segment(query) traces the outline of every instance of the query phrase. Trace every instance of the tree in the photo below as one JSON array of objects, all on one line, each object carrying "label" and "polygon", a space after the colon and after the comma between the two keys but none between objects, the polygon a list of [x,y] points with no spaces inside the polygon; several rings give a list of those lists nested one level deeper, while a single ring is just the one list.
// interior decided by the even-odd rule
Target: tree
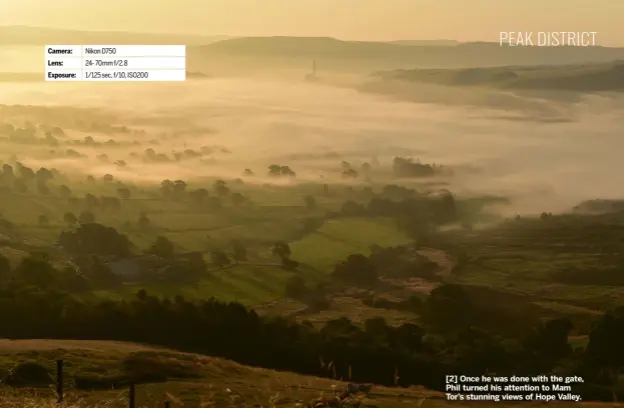
[{"label": "tree", "polygon": [[285,286],[285,296],[293,299],[298,300],[304,297],[308,293],[308,289],[303,278],[300,275],[294,276],[288,280]]},{"label": "tree", "polygon": [[457,210],[455,200],[453,196],[449,191],[445,191],[440,200],[435,208],[434,213],[434,217],[437,223],[443,224],[453,222],[457,220]]},{"label": "tree", "polygon": [[144,155],[145,157],[148,161],[152,161],[157,159],[157,155],[154,149],[153,148],[149,148],[144,151]]},{"label": "tree", "polygon": [[192,203],[197,206],[200,207],[204,205],[207,198],[208,198],[209,194],[208,190],[204,188],[200,188],[189,193],[189,198]]},{"label": "tree", "polygon": [[204,258],[204,254],[201,252],[192,252],[187,254],[188,264],[192,271],[198,273],[202,273],[206,271],[206,267],[207,265]]},{"label": "tree", "polygon": [[85,196],[85,204],[88,209],[91,209],[95,207],[99,206],[100,202],[96,196],[88,192]]},{"label": "tree", "polygon": [[216,249],[218,250],[213,250],[211,253],[211,263],[219,267],[223,267],[230,264],[230,260],[226,252]]},{"label": "tree", "polygon": [[288,243],[281,241],[279,241],[274,244],[272,248],[272,253],[273,255],[278,257],[283,260],[284,259],[289,258],[291,255],[291,249]]},{"label": "tree", "polygon": [[352,200],[347,200],[343,205],[341,211],[344,215],[353,216],[358,216],[362,215],[365,211],[365,208],[360,204]]},{"label": "tree", "polygon": [[349,256],[346,261],[344,261],[335,266],[332,276],[335,279],[342,282],[351,283],[362,283],[366,285],[377,282],[378,278],[377,268],[369,258],[361,254],[355,254]]},{"label": "tree", "polygon": [[343,171],[342,173],[342,177],[345,178],[357,178],[358,176],[358,172],[355,170],[351,168],[348,169]]},{"label": "tree", "polygon": [[95,223],[96,218],[94,214],[90,211],[89,210],[85,210],[79,215],[78,219],[81,224],[84,224]]},{"label": "tree", "polygon": [[12,166],[8,164],[3,164],[2,167],[2,174],[3,180],[10,182],[14,180],[15,176],[14,171]]},{"label": "tree", "polygon": [[268,174],[272,176],[277,176],[281,174],[281,166],[276,164],[273,164],[268,167]]},{"label": "tree", "polygon": [[61,198],[68,199],[71,197],[72,193],[71,189],[67,186],[66,185],[62,185],[60,186],[59,187],[59,196],[60,194]]},{"label": "tree", "polygon": [[387,337],[391,330],[385,318],[381,317],[373,317],[365,320],[364,325],[364,331],[374,337],[379,338],[383,338]]},{"label": "tree", "polygon": [[114,176],[110,174],[106,174],[102,177],[103,181],[109,182],[113,182],[114,180]]},{"label": "tree", "polygon": [[271,176],[292,176],[292,177],[296,176],[296,173],[288,166],[283,166],[275,164],[273,164],[268,167],[268,174]]},{"label": "tree", "polygon": [[75,231],[65,231],[60,234],[58,243],[69,253],[75,255],[104,255],[127,256],[131,254],[132,244],[125,235],[121,234],[114,228],[95,223],[81,223]]},{"label": "tree", "polygon": [[284,176],[295,177],[296,175],[296,173],[288,166],[282,166],[281,169],[280,174]]},{"label": "tree", "polygon": [[122,278],[116,274],[96,256],[92,256],[90,259],[90,264],[88,270],[88,275],[95,286],[102,289],[112,289],[119,288],[122,284]]},{"label": "tree", "polygon": [[130,199],[131,195],[131,192],[129,188],[125,187],[122,187],[117,189],[117,193],[119,197],[120,198],[125,200]]},{"label": "tree", "polygon": [[232,242],[234,258],[236,262],[242,261],[246,261],[247,259],[247,252],[246,248],[240,240],[235,239]]},{"label": "tree", "polygon": [[55,177],[54,176],[51,171],[43,167],[36,172],[35,177],[36,178],[38,183],[40,184],[44,184],[53,179]]},{"label": "tree", "polygon": [[425,304],[425,317],[431,324],[444,329],[460,330],[469,326],[474,320],[479,318],[474,316],[474,308],[469,296],[463,286],[455,284],[444,284],[432,290]]},{"label": "tree", "polygon": [[10,278],[12,273],[11,269],[11,265],[9,259],[4,256],[5,255],[0,254],[0,286],[2,286],[8,282]]},{"label": "tree", "polygon": [[42,183],[37,183],[37,189],[39,194],[43,196],[49,196],[51,193],[50,189],[46,184]]},{"label": "tree", "polygon": [[117,212],[121,210],[121,202],[119,198],[117,197],[106,197],[102,196],[100,199],[100,202],[102,210],[103,211]]},{"label": "tree", "polygon": [[38,222],[40,226],[49,226],[50,222],[47,216],[43,214],[38,216]]},{"label": "tree", "polygon": [[17,173],[20,177],[26,181],[31,181],[36,178],[35,177],[35,172],[30,168],[18,162],[17,164],[16,162]]},{"label": "tree", "polygon": [[182,180],[176,180],[173,184],[173,192],[176,198],[178,198],[182,196],[186,192],[187,184],[187,183]]},{"label": "tree", "polygon": [[234,205],[241,205],[245,203],[246,202],[246,198],[240,193],[233,193],[231,196],[232,201]]},{"label": "tree", "polygon": [[568,338],[573,325],[568,318],[557,318],[540,324],[537,329],[527,341],[526,348],[530,349],[535,353],[539,355],[541,359],[547,359],[553,362],[571,353],[572,351]]},{"label": "tree", "polygon": [[14,188],[18,193],[25,194],[28,192],[28,187],[25,181],[21,178],[17,178],[14,182]]},{"label": "tree", "polygon": [[218,210],[222,209],[222,202],[220,198],[218,197],[209,197],[208,200],[207,205],[209,209],[214,210]]},{"label": "tree", "polygon": [[213,184],[213,190],[217,196],[221,197],[225,196],[230,193],[228,192],[230,191],[226,184],[226,182],[222,180],[216,180]]},{"label": "tree", "polygon": [[304,200],[306,208],[310,210],[314,209],[316,206],[316,201],[314,197],[310,195],[308,195],[304,197]]},{"label": "tree", "polygon": [[296,270],[300,263],[296,261],[286,257],[285,257],[281,259],[282,266],[286,269],[289,270]]},{"label": "tree", "polygon": [[78,222],[78,218],[71,212],[66,212],[63,218],[65,223],[69,226],[73,226]]},{"label": "tree", "polygon": [[624,344],[624,306],[619,306],[613,310],[606,312],[593,326],[589,335],[589,342],[586,348],[586,357],[594,371],[598,372],[602,370],[608,371],[621,369],[624,364],[624,349],[621,344]]},{"label": "tree", "polygon": [[48,263],[44,255],[34,253],[23,259],[14,272],[16,279],[27,284],[43,288],[49,288],[56,285],[57,281],[56,277],[58,273],[54,267]]},{"label": "tree", "polygon": [[244,175],[247,176],[253,176],[253,171],[251,169],[247,168],[244,171]]},{"label": "tree", "polygon": [[151,221],[147,216],[146,214],[142,212],[139,217],[137,222],[140,229],[147,229],[151,225]]},{"label": "tree", "polygon": [[58,139],[53,136],[51,132],[46,132],[45,135],[45,142],[51,146],[58,146],[59,144]]},{"label": "tree", "polygon": [[174,195],[174,185],[172,181],[168,180],[163,180],[160,185],[160,191],[164,199],[172,199]]},{"label": "tree", "polygon": [[154,244],[148,249],[147,253],[151,254],[165,258],[172,258],[174,254],[174,246],[172,242],[167,238],[163,236],[158,236]]}]

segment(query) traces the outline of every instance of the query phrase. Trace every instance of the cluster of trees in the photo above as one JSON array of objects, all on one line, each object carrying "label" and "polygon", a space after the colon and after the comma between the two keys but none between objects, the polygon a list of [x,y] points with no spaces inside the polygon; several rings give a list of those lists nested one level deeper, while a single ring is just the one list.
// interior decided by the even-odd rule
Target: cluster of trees
[{"label": "cluster of trees", "polygon": [[268,175],[273,176],[284,176],[295,177],[296,173],[288,166],[284,166],[275,164],[273,164],[268,167]]},{"label": "cluster of trees", "polygon": [[26,288],[38,288],[48,290],[52,289],[70,292],[80,292],[95,289],[107,289],[118,288],[121,284],[121,279],[113,273],[96,257],[76,257],[76,263],[78,269],[68,265],[60,268],[54,266],[50,262],[47,254],[43,252],[35,252],[22,259],[16,267],[12,268],[8,259],[0,254],[0,290],[22,290]]},{"label": "cluster of trees", "polygon": [[352,164],[346,161],[342,161],[341,166],[341,173],[343,178],[348,179],[355,179],[362,175],[369,177],[372,170],[372,166],[367,162],[365,162],[360,166],[359,171],[354,168]]},{"label": "cluster of trees", "polygon": [[341,207],[340,215],[349,216],[391,217],[397,220],[397,225],[412,235],[417,236],[434,226],[456,222],[458,218],[457,204],[453,195],[446,191],[436,196],[405,198],[399,200],[377,196],[373,198],[365,205],[352,200],[347,200]]},{"label": "cluster of trees", "polygon": [[30,144],[41,143],[41,139],[37,138],[37,134],[42,132],[45,133],[45,137],[44,142],[51,138],[60,137],[64,137],[65,135],[64,131],[58,127],[48,127],[42,126],[38,127],[28,120],[23,127],[18,127],[8,123],[0,123],[0,135],[4,136],[13,143]]},{"label": "cluster of trees", "polygon": [[160,191],[164,199],[179,201],[187,199],[198,208],[220,209],[224,199],[229,198],[234,205],[241,205],[249,201],[241,193],[233,192],[224,180],[216,180],[213,184],[211,190],[205,188],[201,188],[189,191],[187,187],[187,183],[182,180],[165,180],[161,182]]},{"label": "cluster of trees", "polygon": [[[231,359],[240,363],[282,370],[389,385],[420,385],[443,390],[445,374],[456,372],[468,375],[483,375],[494,372],[498,375],[530,375],[553,372],[563,375],[582,375],[585,380],[580,391],[585,398],[612,398],[609,388],[614,380],[608,374],[624,366],[624,354],[620,351],[624,336],[624,308],[608,313],[596,321],[585,352],[572,351],[567,339],[571,326],[569,320],[559,319],[539,323],[531,330],[515,337],[500,337],[466,324],[460,324],[447,331],[412,324],[390,327],[383,318],[369,318],[361,328],[345,318],[330,321],[318,330],[306,322],[300,323],[284,318],[263,318],[238,303],[224,303],[213,300],[191,302],[179,297],[172,299],[160,299],[140,290],[135,300],[86,303],[61,293],[36,291],[25,288],[8,287],[0,291],[0,336],[8,338],[46,338],[105,339],[141,342]],[[433,318],[445,319],[446,313],[458,306],[456,297],[462,293],[456,289],[439,289],[423,306]]]},{"label": "cluster of trees", "polygon": [[148,162],[157,163],[169,162],[172,161],[166,154],[160,153],[156,153],[154,149],[150,148],[149,148],[144,151],[143,156],[144,161]]},{"label": "cluster of trees", "polygon": [[[144,151],[142,157],[143,161],[151,163],[158,163],[178,161],[203,158],[202,157],[216,153],[231,153],[230,151],[224,148],[203,146],[200,150],[190,149],[184,149],[183,151],[179,152],[174,151],[171,158],[163,153],[157,153],[153,148],[149,148]],[[152,144],[158,144],[158,141],[154,140]],[[136,153],[133,157],[137,157]]]},{"label": "cluster of trees", "polygon": [[437,170],[435,165],[423,164],[410,158],[396,157],[393,160],[392,166],[393,174],[398,177],[429,177],[434,175],[438,172],[439,168]]},{"label": "cluster of trees", "polygon": [[[49,183],[54,182],[65,181],[65,176],[55,169],[40,168],[36,171],[17,161],[14,166],[3,164],[0,174],[0,184],[11,187],[19,193],[28,194],[34,186],[37,194],[44,196],[56,196],[67,200],[70,207],[77,208],[82,206],[83,210],[77,215],[72,212],[66,212],[63,217],[64,222],[71,227],[77,223],[95,223],[94,209],[98,209],[104,212],[114,213],[121,211],[121,199],[126,200],[130,198],[132,194],[131,189],[121,184],[117,191],[118,197],[112,196],[102,196],[98,197],[88,192],[82,201],[74,196],[71,188],[64,184],[54,186]],[[38,223],[43,226],[49,225],[50,221],[47,215],[43,214],[38,217]],[[110,182],[114,181],[113,175],[105,175],[102,180]]]},{"label": "cluster of trees", "polygon": [[52,193],[48,183],[54,179],[63,179],[62,173],[55,169],[40,168],[36,171],[29,167],[19,162],[15,162],[14,166],[7,164],[3,164],[0,174],[0,184],[12,188],[19,193],[23,194],[28,193],[30,189],[34,187],[39,195],[51,195]]},{"label": "cluster of trees", "polygon": [[[334,292],[340,293],[346,287],[378,288],[382,283],[378,278],[407,278],[418,277],[434,281],[440,280],[436,273],[439,266],[427,258],[419,254],[410,246],[402,246],[386,248],[373,246],[371,255],[354,254],[336,265],[330,276],[330,280],[310,287],[301,276],[295,275],[288,281],[285,290],[285,296],[304,302],[308,305],[308,312],[326,310],[330,305],[330,295]],[[420,299],[416,298],[403,302],[377,301],[371,298],[362,300],[367,306],[415,312],[420,312]]]},{"label": "cluster of trees", "polygon": [[116,256],[121,257],[130,255],[134,246],[126,235],[121,234],[114,228],[95,223],[84,223],[74,230],[70,230],[62,232],[59,237],[58,244],[62,247],[69,253],[73,255],[87,255]]},{"label": "cluster of trees", "polygon": [[[418,277],[434,281],[439,280],[436,272],[439,266],[424,256],[417,254],[411,246],[400,246],[387,248],[375,247],[370,255],[356,254],[351,255],[346,259],[335,266],[330,276],[331,280],[314,287],[309,287],[301,277],[295,276],[289,280],[285,292],[286,296],[305,302],[314,309],[319,309],[321,304],[329,305],[327,296],[334,290],[340,291],[346,286],[370,288],[380,286],[379,277],[402,278]],[[411,301],[404,305],[389,306],[384,308],[393,308],[403,310],[411,309],[413,305]]]}]

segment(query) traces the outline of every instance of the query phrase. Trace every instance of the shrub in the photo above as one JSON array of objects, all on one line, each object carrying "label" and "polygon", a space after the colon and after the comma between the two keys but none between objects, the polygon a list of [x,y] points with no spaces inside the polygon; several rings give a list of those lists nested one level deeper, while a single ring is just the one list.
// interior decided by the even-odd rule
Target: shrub
[{"label": "shrub", "polygon": [[45,366],[35,362],[26,362],[18,365],[13,369],[10,372],[3,382],[8,385],[16,387],[47,387],[55,382],[54,380]]}]

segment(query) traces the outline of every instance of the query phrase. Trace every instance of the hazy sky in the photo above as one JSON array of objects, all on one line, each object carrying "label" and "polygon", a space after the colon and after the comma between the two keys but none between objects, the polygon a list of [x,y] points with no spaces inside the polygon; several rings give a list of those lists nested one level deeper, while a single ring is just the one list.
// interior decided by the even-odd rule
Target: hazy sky
[{"label": "hazy sky", "polygon": [[0,25],[29,25],[79,29],[184,32],[188,33],[266,36],[274,35],[329,36],[345,39],[375,40],[412,39],[443,39],[498,41],[499,31],[597,31],[597,43],[605,45],[624,45],[624,30],[620,21],[624,13],[624,0],[105,0],[0,0]]}]

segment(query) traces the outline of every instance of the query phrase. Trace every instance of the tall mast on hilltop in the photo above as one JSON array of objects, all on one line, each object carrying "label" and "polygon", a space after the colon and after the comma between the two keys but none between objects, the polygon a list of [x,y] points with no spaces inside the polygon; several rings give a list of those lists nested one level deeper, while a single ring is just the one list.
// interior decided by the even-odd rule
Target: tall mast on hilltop
[{"label": "tall mast on hilltop", "polygon": [[312,62],[312,72],[305,75],[305,80],[311,82],[315,81],[318,79],[316,75],[316,60],[315,58]]}]

